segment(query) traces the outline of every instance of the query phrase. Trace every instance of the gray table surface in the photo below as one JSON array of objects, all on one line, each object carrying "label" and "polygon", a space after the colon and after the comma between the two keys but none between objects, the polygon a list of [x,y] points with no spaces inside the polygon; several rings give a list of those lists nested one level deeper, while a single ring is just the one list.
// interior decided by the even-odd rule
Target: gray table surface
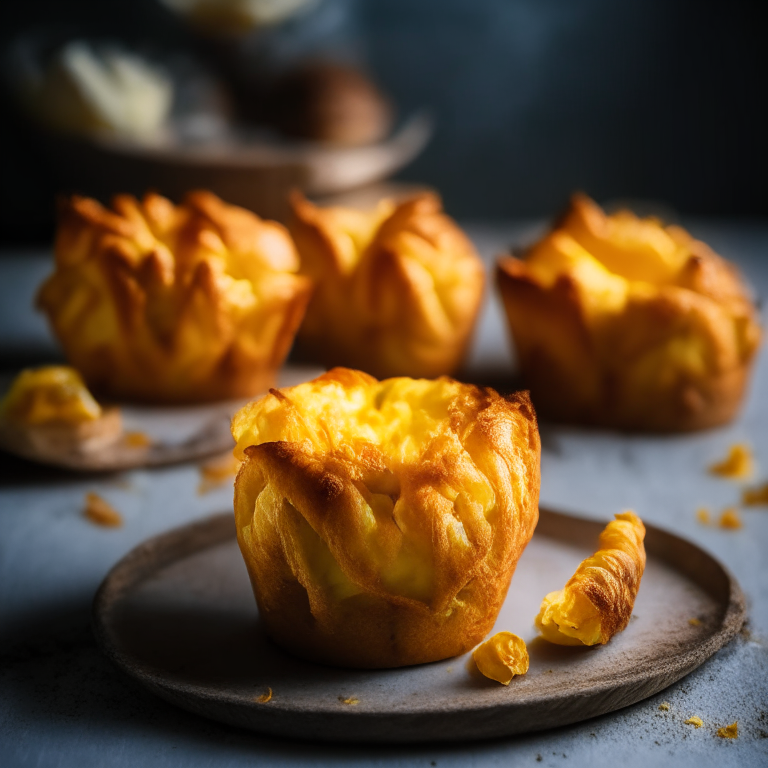
[{"label": "gray table surface", "polygon": [[[739,500],[739,485],[709,476],[704,470],[736,441],[749,441],[759,464],[758,479],[768,480],[768,354],[762,353],[743,414],[730,426],[695,435],[664,437],[631,436],[544,427],[541,504],[605,520],[625,507],[635,509],[644,519],[686,537],[716,555],[738,578],[750,602],[747,627],[734,641],[703,666],[661,694],[626,709],[576,725],[517,738],[467,744],[403,746],[344,746],[279,740],[229,728],[173,708],[128,680],[99,653],[89,628],[90,601],[103,576],[120,557],[147,537],[231,506],[231,492],[226,486],[202,496],[197,493],[199,477],[197,466],[133,471],[107,476],[75,476],[0,456],[0,766],[321,766],[490,766],[533,765],[645,766],[649,764],[765,766],[768,759],[768,508],[744,511],[744,529],[731,531],[701,526],[694,517],[698,506],[719,510]],[[43,320],[30,309],[35,287],[50,268],[50,254],[30,251],[0,253],[0,361],[6,368],[59,358]],[[763,222],[687,221],[693,232],[740,265],[759,296],[768,296],[768,225]],[[470,369],[509,374],[514,368],[495,293],[490,291],[470,360]],[[487,263],[506,246],[535,230],[535,226],[466,225]],[[126,522],[121,529],[96,528],[81,516],[85,492],[98,491],[121,511]],[[739,739],[731,741],[715,737],[717,726],[739,722]],[[683,722],[693,714],[701,717],[705,725],[698,729]],[[667,713],[657,709],[662,700],[672,705]]]}]

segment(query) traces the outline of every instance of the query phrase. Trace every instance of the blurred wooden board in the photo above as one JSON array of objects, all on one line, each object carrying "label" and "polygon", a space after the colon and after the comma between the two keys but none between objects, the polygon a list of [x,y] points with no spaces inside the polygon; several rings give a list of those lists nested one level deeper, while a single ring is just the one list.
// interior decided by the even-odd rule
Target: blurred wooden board
[{"label": "blurred wooden board", "polygon": [[[270,642],[261,626],[245,568],[236,543],[232,512],[173,530],[143,543],[117,564],[104,581],[94,601],[93,621],[99,645],[117,665],[156,694],[181,707],[214,720],[282,737],[347,742],[409,742],[490,738],[552,728],[613,711],[653,695],[699,666],[738,633],[745,616],[744,598],[736,581],[715,559],[685,540],[649,525],[646,542],[648,562],[630,626],[605,646],[593,648],[557,647],[537,638],[532,624],[544,594],[562,587],[582,559],[593,552],[604,524],[542,509],[538,530],[520,562],[494,631],[511,630],[528,642],[531,670],[505,687],[478,675],[468,655],[431,664],[391,670],[348,670],[316,665],[292,657]],[[273,697],[265,704],[257,700],[271,688]]]}]

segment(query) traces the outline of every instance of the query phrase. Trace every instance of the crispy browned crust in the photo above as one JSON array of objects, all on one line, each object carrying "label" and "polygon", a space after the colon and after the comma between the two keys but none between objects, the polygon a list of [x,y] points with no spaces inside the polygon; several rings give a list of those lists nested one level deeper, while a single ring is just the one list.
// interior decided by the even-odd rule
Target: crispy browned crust
[{"label": "crispy browned crust", "polygon": [[[506,594],[515,566],[538,520],[538,503],[540,446],[535,414],[526,392],[505,399],[492,390],[464,385],[452,408],[446,434],[412,464],[402,465],[373,446],[353,458],[334,453],[314,454],[308,443],[273,442],[250,447],[235,483],[235,511],[239,541],[265,626],[274,640],[303,658],[341,666],[375,668],[417,664],[454,656],[472,648],[490,631]],[[414,552],[433,578],[429,596],[417,597],[382,581],[381,563],[394,561],[403,551]],[[492,487],[496,502],[487,517],[470,503],[472,483],[480,477]],[[388,494],[395,504],[392,514],[377,515],[373,532],[365,521],[372,514],[366,502],[372,493]],[[339,571],[342,595],[315,577],[319,552]],[[450,538],[458,520],[469,544],[459,547]],[[351,372],[337,370],[325,375],[344,382]],[[464,496],[452,502],[445,494],[448,487]]]},{"label": "crispy browned crust", "polygon": [[[46,314],[71,363],[95,392],[115,398],[159,402],[190,402],[251,396],[269,387],[288,352],[311,295],[311,281],[297,274],[298,258],[287,231],[277,223],[262,220],[246,210],[228,205],[209,192],[191,192],[180,207],[153,193],[139,201],[125,194],[115,197],[111,211],[92,199],[74,197],[61,201],[55,250],[56,268],[40,289],[36,303]],[[259,299],[246,308],[240,305],[237,281],[247,281]]]},{"label": "crispy browned crust", "polygon": [[[499,259],[496,275],[521,370],[540,416],[545,419],[637,431],[671,432],[696,430],[724,424],[734,418],[742,404],[761,335],[757,313],[734,267],[696,241],[691,241],[692,254],[674,285],[660,285],[653,295],[631,298],[621,316],[597,328],[590,328],[577,286],[569,274],[561,275],[551,287],[546,287],[528,272],[525,261],[509,256]],[[669,357],[664,365],[656,364],[656,376],[639,370],[643,360],[665,345],[683,338],[695,338],[708,350],[706,371],[692,372]]]},{"label": "crispy browned crust", "polygon": [[317,287],[297,339],[303,355],[329,366],[342,365],[365,370],[378,377],[403,375],[429,378],[455,372],[463,360],[480,308],[484,285],[484,268],[472,245],[453,220],[444,214],[438,196],[426,193],[397,204],[381,224],[353,271],[344,270],[342,252],[346,236],[324,212],[297,193],[291,197],[292,213],[290,229],[302,259],[302,272],[316,281]]}]

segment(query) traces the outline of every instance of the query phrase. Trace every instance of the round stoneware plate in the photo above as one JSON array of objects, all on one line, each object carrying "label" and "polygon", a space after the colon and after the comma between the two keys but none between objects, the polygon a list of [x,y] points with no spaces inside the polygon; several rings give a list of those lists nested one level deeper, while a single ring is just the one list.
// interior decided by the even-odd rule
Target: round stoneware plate
[{"label": "round stoneware plate", "polygon": [[269,641],[259,618],[246,570],[237,546],[231,511],[166,533],[140,545],[113,568],[96,594],[93,617],[96,635],[104,652],[122,669],[161,697],[192,712],[226,723],[282,737],[353,742],[406,742],[487,738],[521,733],[564,725],[622,708],[660,691],[696,668],[737,634],[746,615],[743,594],[732,576],[712,557],[685,540],[649,525],[646,533],[647,565],[630,626],[606,645],[593,648],[558,647],[537,638],[532,623],[544,595],[563,586],[581,560],[593,553],[603,524],[543,509],[536,533],[521,559],[494,631],[513,630],[527,641],[531,662],[529,672],[506,687],[478,675],[469,654],[435,663],[398,669],[369,671],[325,667],[294,658]]},{"label": "round stoneware plate", "polygon": [[[233,448],[234,443],[230,430],[230,419],[240,407],[252,399],[225,401],[191,406],[159,406],[121,405],[122,432],[113,442],[93,446],[30,440],[19,429],[0,422],[0,449],[29,460],[76,471],[118,471],[144,466],[158,466],[191,461],[222,453]],[[316,367],[286,366],[278,374],[277,387],[293,386],[316,377],[325,370]],[[7,381],[0,391],[4,391],[11,382]]]}]

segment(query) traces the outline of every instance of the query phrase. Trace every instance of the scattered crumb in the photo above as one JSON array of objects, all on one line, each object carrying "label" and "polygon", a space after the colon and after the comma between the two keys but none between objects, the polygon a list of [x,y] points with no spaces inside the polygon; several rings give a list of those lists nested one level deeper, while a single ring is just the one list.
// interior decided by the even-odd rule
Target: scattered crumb
[{"label": "scattered crumb", "polygon": [[273,696],[273,691],[269,686],[266,693],[262,694],[254,699],[259,703],[266,703],[270,701]]},{"label": "scattered crumb", "polygon": [[203,495],[232,479],[237,473],[241,463],[230,452],[204,464],[199,467],[201,481],[198,487],[198,495]]},{"label": "scattered crumb", "polygon": [[124,433],[124,443],[127,447],[134,448],[140,448],[149,447],[152,442],[150,438],[146,433],[136,431]]},{"label": "scattered crumb", "polygon": [[697,729],[703,726],[703,721],[700,717],[696,716],[692,716],[686,720],[685,723],[686,724],[694,725]]},{"label": "scattered crumb", "polygon": [[507,686],[515,676],[526,674],[529,668],[529,656],[526,645],[523,639],[507,630],[495,634],[490,638],[476,647],[472,653],[472,657],[478,669],[485,677]]},{"label": "scattered crumb", "polygon": [[355,697],[347,697],[339,696],[339,700],[342,704],[353,706],[359,704],[359,699]]},{"label": "scattered crumb", "polygon": [[659,705],[658,709],[662,711],[669,711],[671,707],[671,706],[668,702],[664,702]]},{"label": "scattered crumb", "polygon": [[751,489],[745,489],[742,494],[742,503],[746,506],[768,505],[768,483],[766,483],[759,487]]},{"label": "scattered crumb", "polygon": [[453,667],[448,667],[446,670],[446,672],[450,673],[453,672]]},{"label": "scattered crumb", "polygon": [[718,520],[718,524],[721,528],[728,529],[739,529],[743,527],[742,522],[737,510],[734,508],[726,508]]},{"label": "scattered crumb", "polygon": [[123,523],[123,519],[120,513],[116,510],[101,497],[95,493],[89,492],[85,498],[85,507],[82,514],[91,522],[97,525],[108,527],[120,527]]},{"label": "scattered crumb", "polygon": [[691,626],[701,626],[702,623],[700,619],[694,617],[689,619],[688,622]]},{"label": "scattered crumb", "polygon": [[709,510],[705,508],[699,508],[696,512],[696,518],[699,523],[703,525],[707,525],[711,523],[711,516]]},{"label": "scattered crumb", "polygon": [[730,725],[719,728],[717,732],[717,736],[721,738],[734,739],[738,737],[738,729],[737,722],[735,722]]},{"label": "scattered crumb", "polygon": [[740,479],[750,477],[753,471],[753,460],[750,447],[745,442],[732,445],[726,458],[710,466],[708,471],[712,474],[731,479]]}]

